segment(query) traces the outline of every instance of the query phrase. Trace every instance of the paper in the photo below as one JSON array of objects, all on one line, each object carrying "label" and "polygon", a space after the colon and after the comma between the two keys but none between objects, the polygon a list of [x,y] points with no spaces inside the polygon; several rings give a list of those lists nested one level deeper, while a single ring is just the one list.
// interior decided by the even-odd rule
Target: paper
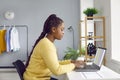
[{"label": "paper", "polygon": [[101,76],[95,72],[83,72],[82,74],[84,75],[86,79],[101,79]]}]

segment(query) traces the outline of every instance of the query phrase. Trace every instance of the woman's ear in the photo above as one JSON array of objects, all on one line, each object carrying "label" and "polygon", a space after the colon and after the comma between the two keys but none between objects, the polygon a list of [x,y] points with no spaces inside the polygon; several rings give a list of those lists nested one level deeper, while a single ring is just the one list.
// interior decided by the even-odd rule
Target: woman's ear
[{"label": "woman's ear", "polygon": [[53,33],[56,32],[56,28],[54,27],[52,27],[52,31]]}]

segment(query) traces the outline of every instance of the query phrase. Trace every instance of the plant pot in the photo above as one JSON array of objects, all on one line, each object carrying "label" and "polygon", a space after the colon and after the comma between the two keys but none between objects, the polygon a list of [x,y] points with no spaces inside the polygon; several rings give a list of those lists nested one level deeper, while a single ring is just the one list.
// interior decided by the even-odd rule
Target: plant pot
[{"label": "plant pot", "polygon": [[[87,17],[93,17],[93,14],[88,14]],[[87,18],[87,20],[93,20],[93,18]]]}]

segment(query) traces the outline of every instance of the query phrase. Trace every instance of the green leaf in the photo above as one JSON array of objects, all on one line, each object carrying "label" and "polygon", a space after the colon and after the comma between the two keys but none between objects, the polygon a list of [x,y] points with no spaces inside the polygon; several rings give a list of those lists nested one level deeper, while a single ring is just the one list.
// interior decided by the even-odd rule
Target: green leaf
[{"label": "green leaf", "polygon": [[64,60],[69,59],[76,60],[78,58],[79,54],[80,51],[78,50],[72,49],[74,48],[67,47],[67,50],[65,51],[66,55],[64,56]]},{"label": "green leaf", "polygon": [[86,9],[82,12],[86,15],[91,15],[99,13],[97,12],[99,11],[95,8],[88,8]]}]

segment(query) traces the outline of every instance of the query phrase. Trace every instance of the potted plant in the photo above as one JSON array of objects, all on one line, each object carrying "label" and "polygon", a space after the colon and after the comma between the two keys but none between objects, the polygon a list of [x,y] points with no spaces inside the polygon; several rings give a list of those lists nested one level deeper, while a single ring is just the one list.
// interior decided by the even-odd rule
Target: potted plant
[{"label": "potted plant", "polygon": [[68,60],[68,59],[72,60],[76,60],[80,55],[80,51],[78,50],[72,49],[74,48],[67,47],[67,50],[64,52],[66,53],[64,57],[64,60]]},{"label": "potted plant", "polygon": [[83,12],[86,16],[90,17],[93,16],[93,15],[98,13],[98,10],[95,8],[88,8],[83,11]]}]

